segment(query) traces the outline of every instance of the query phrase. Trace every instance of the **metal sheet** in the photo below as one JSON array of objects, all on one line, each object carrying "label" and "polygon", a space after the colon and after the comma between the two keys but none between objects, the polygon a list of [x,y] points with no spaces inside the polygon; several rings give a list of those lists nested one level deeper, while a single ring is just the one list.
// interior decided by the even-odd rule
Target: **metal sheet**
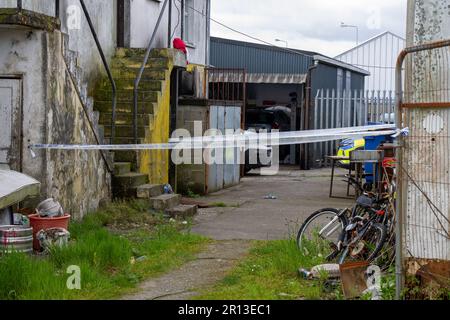
[{"label": "metal sheet", "polygon": [[[409,109],[407,120],[410,130],[410,136],[405,140],[404,157],[404,162],[410,176],[407,187],[406,226],[406,246],[410,255],[417,258],[450,260],[450,241],[445,232],[449,230],[449,223],[437,211],[443,212],[449,220],[450,209],[449,205],[450,197],[450,177],[449,173],[450,163],[450,144],[449,135],[450,113],[448,109],[417,109]],[[427,198],[439,208],[433,208],[426,198]]]},{"label": "metal sheet", "polygon": [[39,195],[40,187],[40,183],[33,178],[21,173],[15,171],[9,170],[0,170],[0,208],[4,208],[10,206],[23,200],[30,196],[34,196]]}]

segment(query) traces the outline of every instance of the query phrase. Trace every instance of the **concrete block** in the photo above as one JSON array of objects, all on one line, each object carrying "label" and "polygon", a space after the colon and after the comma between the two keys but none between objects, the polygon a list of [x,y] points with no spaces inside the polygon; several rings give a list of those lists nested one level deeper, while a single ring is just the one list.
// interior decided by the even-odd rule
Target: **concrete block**
[{"label": "concrete block", "polygon": [[138,187],[137,188],[136,192],[137,198],[143,199],[147,199],[157,197],[163,194],[163,185],[146,184]]},{"label": "concrete block", "polygon": [[131,163],[129,162],[115,162],[114,165],[114,175],[122,175],[128,173],[130,173],[131,169]]},{"label": "concrete block", "polygon": [[175,194],[164,194],[157,197],[154,197],[149,199],[150,203],[150,206],[155,210],[163,211],[177,206],[180,204],[181,199],[181,195]]},{"label": "concrete block", "polygon": [[195,205],[178,205],[178,206],[165,210],[166,214],[173,218],[181,218],[185,219],[189,217],[192,217],[197,214],[197,209],[199,208]]}]

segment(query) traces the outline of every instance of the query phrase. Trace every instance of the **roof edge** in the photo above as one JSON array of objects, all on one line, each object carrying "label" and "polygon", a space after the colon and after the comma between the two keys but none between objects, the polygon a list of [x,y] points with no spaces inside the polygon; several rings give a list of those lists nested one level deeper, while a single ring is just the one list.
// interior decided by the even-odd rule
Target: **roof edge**
[{"label": "roof edge", "polygon": [[370,77],[371,73],[369,71],[362,69],[350,64],[331,58],[321,55],[314,55],[314,60],[337,66],[339,66],[346,69],[351,70],[355,72],[363,74]]},{"label": "roof edge", "polygon": [[386,31],[372,37],[357,45],[343,52],[336,56],[334,57],[336,58],[340,57],[344,55],[369,43],[385,35],[389,34],[395,37],[404,41],[406,41],[406,39],[390,31]]}]

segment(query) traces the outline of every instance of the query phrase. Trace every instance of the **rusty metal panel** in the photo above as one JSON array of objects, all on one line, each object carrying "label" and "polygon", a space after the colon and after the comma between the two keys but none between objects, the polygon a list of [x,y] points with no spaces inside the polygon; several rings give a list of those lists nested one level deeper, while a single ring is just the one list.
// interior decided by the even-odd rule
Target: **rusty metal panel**
[{"label": "rusty metal panel", "polygon": [[450,110],[434,109],[429,110],[421,109],[412,109],[408,114],[407,120],[411,135],[405,140],[404,155],[404,164],[407,168],[408,182],[406,191],[407,201],[405,222],[406,228],[406,247],[409,255],[416,258],[450,260],[450,243],[447,233],[449,229],[449,224],[439,211],[449,218],[450,184],[450,177],[449,173],[450,163],[449,151],[450,147],[449,135],[450,115]]},{"label": "rusty metal panel", "polygon": [[400,105],[403,123],[403,127],[408,127],[411,133],[404,141],[404,146],[402,150],[401,173],[403,177],[401,182],[403,215],[404,247],[406,256],[416,259],[429,259],[450,260],[450,240],[449,233],[450,209],[449,205],[450,197],[450,142],[449,138],[450,114],[449,102],[450,98],[449,46],[436,43],[436,45],[426,45],[421,47],[407,48],[403,57],[406,56],[405,73],[406,84]]}]

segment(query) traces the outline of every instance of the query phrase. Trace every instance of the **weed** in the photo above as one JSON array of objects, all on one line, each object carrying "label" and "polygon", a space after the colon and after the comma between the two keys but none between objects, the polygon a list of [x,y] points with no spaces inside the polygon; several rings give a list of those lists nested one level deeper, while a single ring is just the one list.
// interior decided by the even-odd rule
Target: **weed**
[{"label": "weed", "polygon": [[311,255],[306,256],[299,251],[294,240],[282,240],[276,241],[257,242],[247,258],[243,261],[229,274],[218,284],[212,289],[207,290],[195,299],[210,299],[214,300],[218,299],[257,300],[265,299],[270,300],[280,300],[301,298],[318,299],[322,296],[320,281],[299,279],[297,272],[299,267],[306,268],[310,268],[318,264],[323,262],[323,259]]},{"label": "weed", "polygon": [[[82,221],[70,224],[71,240],[68,246],[63,248],[53,248],[48,257],[44,258],[15,253],[0,257],[0,299],[30,299],[34,300],[49,299],[107,299],[114,298],[133,290],[138,282],[176,267],[192,259],[208,240],[184,230],[185,226],[180,224],[167,224],[157,213],[150,211],[144,203],[139,201],[113,203],[92,214],[88,214]],[[72,265],[79,266],[81,271],[81,290],[67,290],[66,283],[68,276],[66,269]],[[131,263],[133,257],[147,256],[144,261]],[[125,229],[132,226],[131,230]]]}]

